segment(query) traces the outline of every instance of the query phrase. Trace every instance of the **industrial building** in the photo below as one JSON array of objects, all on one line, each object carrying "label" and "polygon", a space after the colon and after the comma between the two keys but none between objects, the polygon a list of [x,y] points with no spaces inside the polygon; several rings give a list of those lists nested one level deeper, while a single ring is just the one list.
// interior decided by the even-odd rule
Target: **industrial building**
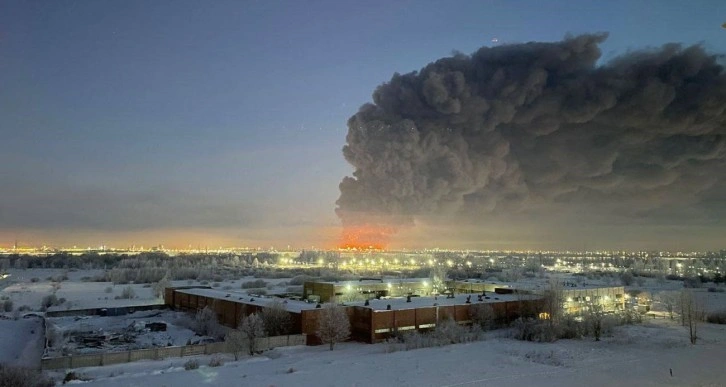
[{"label": "industrial building", "polygon": [[437,294],[456,294],[465,293],[472,294],[495,293],[499,289],[500,294],[518,291],[522,293],[532,293],[516,288],[511,284],[500,282],[477,280],[457,280],[447,281],[437,290],[428,278],[408,279],[395,279],[363,278],[357,281],[309,281],[304,283],[303,290],[303,295],[305,299],[323,302],[328,302],[334,298],[341,302],[347,302],[385,297],[404,297],[409,295],[422,296],[433,296]]},{"label": "industrial building", "polygon": [[370,278],[363,278],[357,281],[306,281],[303,285],[303,298],[320,302],[328,302],[334,298],[339,302],[349,302],[368,299],[386,297],[401,297],[413,294],[421,296],[430,295],[430,285],[426,279],[391,279],[387,280]]},{"label": "industrial building", "polygon": [[[371,343],[380,341],[397,332],[433,329],[441,319],[451,318],[462,324],[470,323],[469,310],[472,304],[483,303],[490,304],[499,321],[505,324],[522,315],[522,311],[529,310],[528,315],[533,315],[538,306],[538,297],[523,295],[493,293],[487,296],[479,294],[459,294],[451,296],[407,297],[392,297],[388,296],[361,301],[344,302],[351,324],[351,339]],[[195,312],[209,306],[217,315],[219,322],[226,326],[235,328],[243,316],[259,312],[273,302],[281,302],[291,317],[292,325],[290,334],[305,334],[309,345],[320,343],[316,333],[318,325],[318,314],[321,310],[317,302],[285,300],[272,296],[251,296],[242,292],[225,291],[204,287],[182,287],[165,289],[165,303],[174,309]]]},{"label": "industrial building", "polygon": [[563,306],[566,313],[573,314],[580,314],[588,305],[597,304],[602,307],[603,312],[610,313],[622,312],[625,308],[625,302],[627,295],[623,287],[593,287],[567,288],[563,289]]},{"label": "industrial building", "polygon": [[514,294],[492,294],[486,297],[479,294],[467,294],[463,293],[451,296],[423,297],[406,297],[383,299],[373,299],[366,301],[358,301],[348,305],[353,338],[357,340],[372,343],[381,341],[396,333],[414,330],[429,330],[435,328],[438,323],[445,319],[452,319],[460,324],[471,324],[470,309],[477,304],[486,304],[491,306],[498,324],[507,324],[519,317],[534,317],[541,306],[540,300],[537,296]]},{"label": "industrial building", "polygon": [[302,311],[314,309],[317,305],[301,301],[282,299],[277,297],[257,296],[239,292],[218,290],[208,287],[196,286],[189,287],[170,287],[165,289],[164,300],[165,304],[177,310],[195,312],[208,306],[215,312],[220,323],[231,328],[236,328],[242,317],[255,313],[259,313],[272,302],[280,302],[290,314],[292,325],[292,335],[301,333]]},{"label": "industrial building", "polygon": [[[542,309],[542,296],[545,289],[540,285],[524,284],[517,290],[513,284],[478,280],[448,281],[446,285],[448,294],[435,296],[430,293],[431,285],[424,279],[393,280],[363,279],[359,281],[346,281],[338,282],[312,281],[304,283],[304,296],[307,301],[283,299],[273,296],[256,296],[234,291],[226,291],[202,287],[189,287],[167,288],[165,292],[165,303],[175,309],[194,312],[208,306],[214,310],[223,325],[235,328],[243,316],[259,312],[274,302],[281,303],[290,314],[292,325],[290,334],[306,334],[309,346],[320,342],[316,334],[321,303],[336,300],[344,305],[351,322],[351,339],[371,343],[378,342],[398,332],[433,329],[442,319],[452,319],[461,324],[470,324],[470,310],[473,304],[490,304],[499,324],[506,324],[520,317],[537,317]],[[625,305],[624,287],[566,287],[562,289],[564,310],[569,313],[579,313],[586,306],[598,302],[607,313],[623,310]]]},{"label": "industrial building", "polygon": [[[584,307],[595,303],[601,306],[604,312],[620,312],[624,310],[627,295],[623,286],[610,286],[604,287],[595,285],[577,284],[565,280],[561,284],[563,308],[566,314],[577,314],[582,312]],[[450,281],[447,285],[458,293],[493,292],[509,289],[517,293],[528,294],[539,296],[543,296],[550,287],[549,282],[537,281],[524,281],[513,283],[496,282],[473,279],[474,280]]]}]

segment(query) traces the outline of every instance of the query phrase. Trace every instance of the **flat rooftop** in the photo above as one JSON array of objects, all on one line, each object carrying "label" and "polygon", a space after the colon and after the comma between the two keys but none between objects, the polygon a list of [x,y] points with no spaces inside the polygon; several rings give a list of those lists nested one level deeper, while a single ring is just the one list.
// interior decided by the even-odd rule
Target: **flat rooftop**
[{"label": "flat rooftop", "polygon": [[179,293],[206,297],[229,301],[242,304],[254,305],[262,307],[266,307],[273,302],[280,302],[288,312],[299,313],[303,310],[315,309],[317,303],[310,303],[303,301],[286,299],[273,296],[263,296],[251,295],[237,291],[227,291],[209,288],[183,288],[174,290]]},{"label": "flat rooftop", "polygon": [[488,294],[480,303],[478,300],[479,293],[463,293],[454,295],[454,298],[448,298],[444,295],[436,297],[426,296],[428,297],[411,297],[411,302],[407,302],[407,297],[402,297],[375,299],[368,300],[370,305],[366,306],[364,301],[346,302],[345,305],[350,306],[357,306],[369,308],[375,311],[387,310],[387,306],[390,305],[392,310],[400,310],[421,308],[425,307],[442,306],[465,305],[467,297],[471,295],[471,304],[481,304],[538,299],[538,297],[530,295],[504,294]]},{"label": "flat rooftop", "polygon": [[382,278],[380,279],[369,279],[357,280],[335,281],[321,281],[311,280],[306,282],[316,283],[331,284],[337,286],[345,286],[349,285],[353,287],[358,286],[364,285],[379,284],[389,284],[393,285],[398,284],[421,284],[424,282],[430,282],[430,278]]},{"label": "flat rooftop", "polygon": [[475,284],[484,284],[495,285],[496,287],[507,288],[513,288],[519,282],[507,282],[488,280],[476,278],[471,279],[464,279],[448,280],[460,284],[466,284],[470,283]]},{"label": "flat rooftop", "polygon": [[[463,279],[453,281],[459,284],[465,284],[469,283],[476,284],[489,284],[501,288],[508,288],[532,291],[542,291],[549,288],[549,278],[523,278],[517,281],[507,282],[476,279]],[[562,276],[554,278],[563,285],[563,290],[582,289],[591,289],[606,288],[623,287],[619,284],[605,284],[596,280],[589,280],[586,278],[577,278],[573,276]]]}]

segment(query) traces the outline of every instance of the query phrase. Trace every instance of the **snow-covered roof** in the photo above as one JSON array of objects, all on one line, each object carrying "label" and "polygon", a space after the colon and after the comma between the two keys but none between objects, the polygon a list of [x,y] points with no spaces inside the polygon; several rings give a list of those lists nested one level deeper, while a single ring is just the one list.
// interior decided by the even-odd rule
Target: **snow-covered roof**
[{"label": "snow-covered roof", "polygon": [[369,279],[354,280],[342,281],[308,281],[312,282],[328,284],[332,284],[336,286],[344,286],[351,285],[352,287],[364,285],[375,284],[393,284],[391,285],[400,284],[421,284],[427,281],[431,280],[427,278],[387,278],[375,279],[371,278]]},{"label": "snow-covered roof", "polygon": [[315,309],[317,303],[310,303],[303,301],[284,299],[275,296],[257,295],[252,295],[237,291],[228,291],[209,288],[185,288],[183,289],[175,289],[177,292],[192,295],[202,296],[244,304],[266,307],[272,302],[281,302],[288,312],[300,313],[302,310]]},{"label": "snow-covered roof", "polygon": [[487,293],[488,299],[484,297],[481,302],[478,299],[479,293],[474,293],[470,294],[464,293],[454,295],[454,298],[447,298],[444,294],[437,297],[411,297],[411,302],[407,302],[407,298],[405,297],[374,299],[369,300],[369,305],[365,306],[365,301],[348,302],[344,304],[351,306],[363,306],[375,310],[386,310],[389,304],[392,310],[414,309],[419,308],[437,306],[466,305],[467,296],[471,296],[471,304],[484,303],[493,303],[535,299],[539,297],[527,295],[503,294]]},{"label": "snow-covered roof", "polygon": [[[516,281],[508,282],[477,279],[467,279],[454,281],[460,284],[466,283],[494,285],[501,288],[509,288],[530,291],[544,290],[550,287],[550,278],[523,278]],[[595,289],[602,288],[623,287],[617,284],[613,285],[609,284],[605,284],[599,281],[580,278],[573,276],[559,276],[554,279],[563,284],[568,284],[571,286],[564,286],[564,290],[579,289]]]}]

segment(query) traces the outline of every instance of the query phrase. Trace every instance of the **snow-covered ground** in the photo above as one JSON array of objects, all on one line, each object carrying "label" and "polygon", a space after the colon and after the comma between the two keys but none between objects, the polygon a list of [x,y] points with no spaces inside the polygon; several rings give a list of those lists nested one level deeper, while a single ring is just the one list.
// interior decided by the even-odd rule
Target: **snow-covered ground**
[{"label": "snow-covered ground", "polygon": [[387,353],[388,344],[371,345],[355,343],[341,344],[332,353],[325,346],[279,348],[258,356],[234,362],[229,356],[223,367],[206,367],[209,357],[199,357],[200,369],[185,371],[183,365],[189,358],[152,361],[75,370],[91,380],[84,385],[109,387],[142,386],[196,386],[205,385],[228,386],[519,386],[724,386],[723,361],[726,356],[726,326],[704,324],[701,328],[701,340],[695,345],[689,345],[686,329],[668,320],[654,320],[639,326],[619,327],[613,336],[596,343],[590,339],[563,340],[553,343],[522,342],[500,337],[501,332],[492,332],[486,341],[409,351]]},{"label": "snow-covered ground", "polygon": [[[202,339],[186,326],[191,326],[191,318],[187,313],[165,310],[151,310],[149,311],[141,311],[126,315],[109,317],[93,316],[83,316],[48,318],[47,323],[49,329],[54,329],[70,338],[69,348],[73,348],[73,352],[79,354],[120,351],[158,347],[173,346],[181,346],[191,343],[195,343]],[[119,340],[105,340],[100,347],[86,346],[74,339],[87,335],[98,336],[106,336],[110,338],[119,338]],[[151,332],[146,328],[146,323],[160,322],[167,324],[166,331]],[[48,357],[62,356],[61,348],[52,348],[47,352]]]},{"label": "snow-covered ground", "polygon": [[[15,308],[25,306],[34,311],[40,310],[41,302],[44,297],[54,293],[58,299],[64,298],[67,302],[47,309],[51,311],[61,310],[130,306],[163,303],[162,299],[155,296],[151,284],[119,284],[115,285],[111,282],[94,282],[88,280],[102,274],[103,270],[79,270],[71,271],[60,269],[29,269],[23,270],[11,269],[6,272],[11,275],[0,281],[0,296],[4,296],[12,300]],[[257,279],[249,276],[236,279],[217,282],[192,280],[172,281],[172,285],[178,286],[193,285],[209,286],[221,290],[231,290],[244,291],[241,287],[243,283]],[[264,288],[268,294],[283,293],[288,289],[288,279],[262,279],[266,284]],[[126,287],[131,287],[135,297],[130,299],[119,298]],[[52,281],[67,274],[68,279],[61,282]]]},{"label": "snow-covered ground", "polygon": [[[619,327],[613,336],[596,343],[590,339],[566,340],[544,344],[517,341],[502,337],[502,331],[491,332],[486,341],[442,347],[390,353],[386,344],[343,343],[330,353],[325,346],[280,348],[252,358],[245,358],[236,362],[227,354],[225,366],[213,368],[207,366],[210,356],[198,357],[201,368],[185,372],[183,365],[191,358],[168,359],[73,370],[90,379],[88,386],[196,386],[208,384],[223,386],[249,385],[254,386],[340,386],[517,386],[526,385],[549,386],[724,386],[723,361],[726,356],[726,326],[702,324],[699,333],[701,338],[695,346],[689,344],[687,330],[674,321],[648,319],[643,325]],[[37,311],[43,297],[53,292],[53,282],[47,278],[67,274],[69,278],[56,291],[57,298],[66,298],[71,306],[61,305],[56,309],[74,309],[160,303],[148,284],[117,285],[107,282],[88,282],[82,278],[97,275],[100,271],[31,270],[10,270],[11,276],[0,281],[0,296],[10,297],[16,309],[25,304]],[[16,320],[0,320],[0,361],[35,367],[43,349],[39,318]],[[682,288],[682,282],[648,279],[644,284],[626,287],[626,290],[644,290],[654,296],[661,291],[676,291]],[[708,311],[726,310],[726,293],[707,292],[712,283],[696,291]],[[222,290],[241,290],[241,284],[255,279],[247,277],[217,282],[173,281],[173,285],[206,285]],[[289,279],[264,279],[268,293],[285,292]],[[116,299],[126,286],[132,286],[136,295],[134,299]],[[620,285],[616,280],[587,280],[604,285]],[[59,382],[65,375],[65,370],[51,373]],[[128,326],[130,322],[119,319],[118,328]],[[113,327],[115,323],[110,322],[102,326]]]},{"label": "snow-covered ground", "polygon": [[[0,296],[7,296],[13,301],[15,309],[25,305],[35,311],[40,310],[42,298],[54,293],[58,299],[65,298],[66,302],[48,309],[57,310],[114,307],[160,303],[164,301],[154,296],[152,288],[147,284],[115,285],[110,282],[101,282],[81,281],[82,277],[92,277],[102,272],[98,270],[89,270],[69,271],[57,269],[36,269],[18,270],[12,269],[7,272],[11,275],[0,282]],[[124,289],[129,286],[132,288],[135,295],[133,299],[121,299],[116,297],[121,295]],[[48,278],[57,278],[66,274],[68,279],[61,282],[55,282]],[[107,292],[106,288],[110,288],[110,292]]]},{"label": "snow-covered ground", "polygon": [[35,368],[39,368],[40,364],[40,358],[42,354],[45,341],[43,333],[42,320],[38,317],[32,317],[30,318],[22,318],[18,320],[10,320],[0,319],[0,363]]}]

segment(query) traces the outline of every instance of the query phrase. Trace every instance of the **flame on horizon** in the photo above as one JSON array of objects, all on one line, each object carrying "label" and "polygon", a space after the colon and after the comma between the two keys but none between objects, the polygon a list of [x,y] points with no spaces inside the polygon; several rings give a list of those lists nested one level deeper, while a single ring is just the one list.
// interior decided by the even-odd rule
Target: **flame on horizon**
[{"label": "flame on horizon", "polygon": [[341,239],[337,247],[342,250],[385,250],[389,243],[391,235],[395,234],[395,230],[390,227],[385,227],[370,225],[360,225],[353,227],[344,227],[341,235]]}]

